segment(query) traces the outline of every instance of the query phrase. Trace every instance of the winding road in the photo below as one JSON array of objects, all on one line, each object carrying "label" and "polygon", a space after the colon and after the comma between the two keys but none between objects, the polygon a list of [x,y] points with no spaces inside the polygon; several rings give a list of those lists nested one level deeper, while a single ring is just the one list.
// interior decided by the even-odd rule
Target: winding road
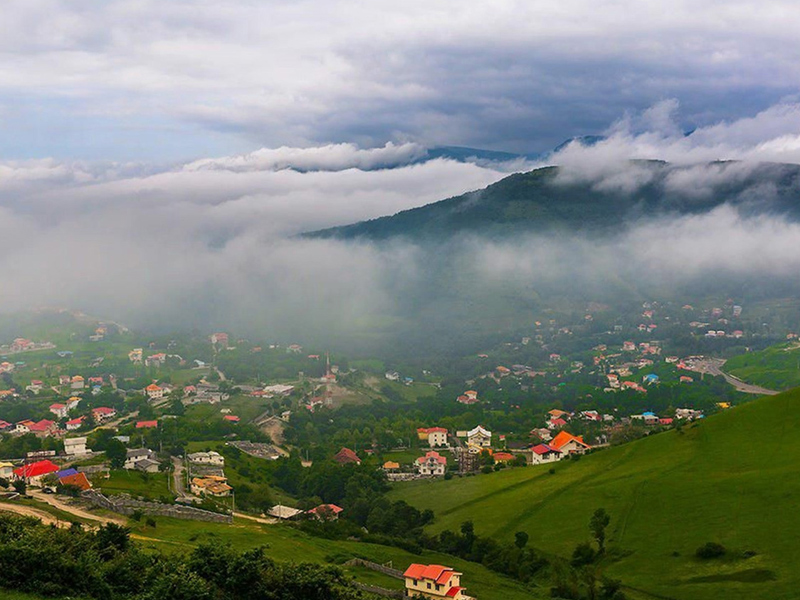
[{"label": "winding road", "polygon": [[723,376],[727,382],[735,387],[740,392],[757,395],[775,395],[780,392],[755,385],[746,383],[740,379],[722,371],[722,366],[727,362],[723,359],[707,358],[705,359],[693,361],[689,367],[689,370],[703,374],[707,373],[713,376]]}]

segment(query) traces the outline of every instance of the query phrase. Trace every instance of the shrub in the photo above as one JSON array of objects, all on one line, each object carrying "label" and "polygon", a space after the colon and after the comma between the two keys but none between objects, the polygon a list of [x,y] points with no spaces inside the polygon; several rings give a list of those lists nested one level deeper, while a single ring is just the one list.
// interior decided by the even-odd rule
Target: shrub
[{"label": "shrub", "polygon": [[708,542],[696,550],[696,557],[703,559],[712,559],[722,557],[726,552],[726,548],[721,544],[714,542]]}]

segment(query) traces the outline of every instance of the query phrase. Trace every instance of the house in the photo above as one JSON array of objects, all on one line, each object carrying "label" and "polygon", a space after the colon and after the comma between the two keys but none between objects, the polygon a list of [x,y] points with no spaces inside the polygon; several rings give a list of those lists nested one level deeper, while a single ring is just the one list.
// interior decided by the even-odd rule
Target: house
[{"label": "house", "polygon": [[446,458],[442,456],[436,451],[429,451],[422,457],[417,458],[415,461],[415,467],[420,475],[429,476],[439,476],[444,475],[447,462]]},{"label": "house", "polygon": [[548,429],[553,430],[563,427],[567,424],[565,420],[561,418],[550,418],[546,423]]},{"label": "house", "polygon": [[140,421],[136,422],[135,429],[155,428],[159,427],[158,426],[158,420],[147,420],[145,421]]},{"label": "house", "polygon": [[198,495],[220,497],[224,497],[229,496],[233,488],[225,482],[228,480],[224,477],[211,475],[204,477],[197,477],[193,478],[190,484],[190,490],[192,494]]},{"label": "house", "polygon": [[136,462],[134,469],[142,472],[151,473],[157,473],[160,468],[160,463],[155,460],[145,458]]},{"label": "house", "polygon": [[42,390],[44,385],[41,380],[32,380],[30,384],[26,388],[26,390],[30,391],[37,394]]},{"label": "house", "polygon": [[671,418],[660,418],[659,420],[659,424],[663,426],[669,426],[673,424],[673,419]]},{"label": "house", "polygon": [[283,505],[275,505],[267,511],[266,515],[276,518],[284,520],[290,519],[302,513],[304,511]]},{"label": "house", "polygon": [[539,444],[531,447],[531,464],[541,464],[558,461],[563,456],[561,451],[547,444]]},{"label": "house", "polygon": [[66,418],[68,414],[68,410],[66,405],[58,403],[54,403],[49,406],[49,411],[54,414],[57,418],[61,419]]},{"label": "house", "polygon": [[7,479],[5,480],[10,480],[13,474],[13,470],[14,468],[12,463],[8,462],[0,462],[0,478]]},{"label": "house", "polygon": [[562,431],[550,442],[549,446],[557,450],[563,454],[584,454],[587,450],[591,449],[591,446],[584,442],[582,436],[574,436],[565,431]]},{"label": "house", "polygon": [[51,473],[55,473],[59,471],[59,467],[49,460],[44,460],[27,464],[14,470],[13,475],[18,479],[26,480],[28,484],[39,486],[41,485],[41,481],[44,476]]},{"label": "house", "polygon": [[492,433],[479,425],[477,427],[467,432],[467,439],[469,444],[481,447],[491,447],[491,439]]},{"label": "house", "polygon": [[0,420],[0,431],[5,432],[3,431],[7,431],[13,427],[14,426],[10,423],[3,420]]},{"label": "house", "polygon": [[144,448],[138,449],[127,449],[126,458],[123,468],[129,470],[136,468],[137,463],[144,460],[148,460],[152,461],[155,459],[156,453],[150,449]]},{"label": "house", "polygon": [[81,398],[76,396],[71,396],[66,403],[67,408],[68,412],[78,407],[82,399]]},{"label": "house", "polygon": [[494,452],[493,457],[496,463],[507,463],[512,461],[516,458],[514,455],[508,452],[500,451],[502,452]]},{"label": "house", "polygon": [[187,459],[192,463],[215,466],[223,467],[225,462],[223,456],[217,452],[213,451],[207,452],[196,452],[187,455]]},{"label": "house", "polygon": [[399,381],[400,377],[399,373],[395,371],[387,371],[385,374],[385,379],[389,380],[390,381]]},{"label": "house", "polygon": [[164,389],[154,383],[149,385],[144,389],[145,393],[151,400],[163,398],[164,394]]},{"label": "house", "polygon": [[151,355],[145,358],[145,366],[158,367],[162,365],[166,362],[167,356],[165,353],[159,353]]},{"label": "house", "polygon": [[643,378],[643,383],[646,383],[647,385],[656,384],[659,382],[659,377],[655,374],[651,373],[646,375]]},{"label": "house", "polygon": [[238,423],[240,421],[240,417],[236,415],[232,415],[228,414],[230,415],[225,415],[223,418],[224,421],[234,424]]},{"label": "house", "polygon": [[40,437],[47,437],[55,433],[58,427],[56,422],[50,420],[44,419],[37,422],[27,424],[28,431],[35,434]]},{"label": "house", "polygon": [[679,381],[682,383],[691,383],[693,382],[693,378],[689,376],[680,376]]},{"label": "house", "polygon": [[97,424],[103,423],[111,419],[116,416],[116,411],[109,407],[99,407],[92,409],[92,414],[95,421]]},{"label": "house", "polygon": [[439,427],[434,427],[432,428],[418,428],[417,430],[418,436],[420,440],[427,440],[430,447],[443,446],[447,446],[447,429]]},{"label": "house", "polygon": [[354,463],[360,465],[361,462],[359,458],[356,453],[348,448],[344,447],[334,456],[334,460],[341,465],[345,464]]},{"label": "house", "polygon": [[73,419],[66,422],[66,431],[73,431],[79,429],[83,424],[85,419],[84,415]]},{"label": "house", "polygon": [[530,431],[530,435],[533,437],[537,437],[543,441],[547,442],[552,439],[552,434],[548,428],[536,428]]},{"label": "house", "polygon": [[67,469],[69,470],[62,471],[56,474],[58,478],[59,482],[62,486],[73,486],[83,491],[90,489],[92,486],[85,473],[77,471],[73,469]]},{"label": "house", "polygon": [[462,573],[455,571],[451,568],[439,565],[410,564],[403,575],[405,584],[405,597],[421,596],[433,599],[443,599],[466,600],[465,588],[460,586],[460,580]]},{"label": "house", "polygon": [[137,363],[141,363],[143,358],[143,348],[136,348],[128,353],[128,357],[131,362]]},{"label": "house", "polygon": [[68,438],[64,440],[65,453],[69,456],[78,456],[86,454],[89,452],[86,447],[87,439],[86,437],[77,437],[75,438]]},{"label": "house", "polygon": [[333,504],[322,504],[306,512],[317,519],[324,521],[337,520],[339,515],[345,509]]},{"label": "house", "polygon": [[76,375],[71,378],[70,385],[71,389],[76,390],[80,390],[84,389],[85,385],[85,381],[83,377],[79,375]]},{"label": "house", "polygon": [[400,464],[397,462],[391,461],[387,461],[382,465],[382,469],[387,472],[391,472],[398,471],[400,468]]},{"label": "house", "polygon": [[475,397],[471,397],[464,394],[457,397],[457,402],[467,405],[475,404],[480,401]]},{"label": "house", "polygon": [[212,344],[218,344],[224,348],[228,348],[229,338],[229,334],[222,332],[214,333],[209,337]]},{"label": "house", "polygon": [[567,420],[572,416],[569,412],[558,409],[552,409],[547,413],[551,419],[560,419]]},{"label": "house", "polygon": [[59,385],[69,385],[71,381],[71,377],[67,375],[60,375],[59,378]]},{"label": "house", "polygon": [[24,420],[16,423],[14,430],[15,433],[22,434],[30,433],[30,425],[34,425],[34,422],[30,420]]}]

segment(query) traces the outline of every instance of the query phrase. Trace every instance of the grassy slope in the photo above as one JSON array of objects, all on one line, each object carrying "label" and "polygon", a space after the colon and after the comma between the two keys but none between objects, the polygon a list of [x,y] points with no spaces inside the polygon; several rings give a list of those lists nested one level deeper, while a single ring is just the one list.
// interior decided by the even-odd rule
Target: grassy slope
[{"label": "grassy slope", "polygon": [[[396,548],[356,542],[328,540],[309,536],[293,528],[283,525],[263,525],[237,518],[233,526],[162,518],[156,518],[157,526],[153,528],[140,523],[133,523],[133,532],[140,544],[165,551],[183,551],[201,543],[228,543],[233,547],[240,550],[267,545],[266,553],[274,559],[299,562],[341,562],[350,558],[359,557],[381,563],[392,561],[394,568],[404,569],[413,562],[421,562],[447,564],[464,572],[464,581],[470,592],[483,600],[498,598],[505,600],[523,600],[546,597],[545,590],[527,590],[522,584],[494,573],[480,565],[429,552],[417,556]],[[397,590],[403,588],[400,581],[373,571],[348,568],[346,572],[356,576],[359,581]]]},{"label": "grassy slope", "polygon": [[800,386],[800,346],[796,342],[792,342],[771,347],[762,351],[749,353],[737,356],[727,361],[724,367],[725,371],[745,381],[771,389],[783,390],[798,386]]},{"label": "grassy slope", "polygon": [[[800,443],[793,433],[800,425],[800,390],[773,397],[760,399],[678,433],[674,431],[594,454],[575,463],[558,465],[556,475],[549,475],[547,467],[510,470],[486,476],[398,485],[392,495],[421,508],[433,508],[438,518],[432,530],[456,529],[463,520],[472,519],[478,532],[511,540],[515,531],[528,531],[533,545],[567,556],[578,542],[590,539],[587,524],[592,511],[603,506],[612,514],[609,544],[624,555],[608,567],[609,574],[623,578],[626,584],[668,597],[684,599],[791,598],[800,583],[800,546],[797,542],[800,517],[795,505],[800,489],[797,467],[800,462]],[[738,555],[747,550],[758,552],[754,558],[701,562],[694,558],[694,550],[707,541],[719,541]],[[759,579],[775,577],[759,583],[737,581]],[[699,582],[705,576],[719,581]]]},{"label": "grassy slope", "polygon": [[99,479],[95,483],[104,493],[109,494],[127,493],[136,496],[144,496],[149,498],[158,499],[162,497],[172,497],[167,480],[169,475],[163,472],[146,474],[139,471],[114,470],[108,479]]}]

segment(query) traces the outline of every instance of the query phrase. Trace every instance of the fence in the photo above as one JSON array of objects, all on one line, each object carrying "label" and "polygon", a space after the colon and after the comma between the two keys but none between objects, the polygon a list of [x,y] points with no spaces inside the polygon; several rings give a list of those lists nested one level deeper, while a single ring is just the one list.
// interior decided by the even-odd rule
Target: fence
[{"label": "fence", "polygon": [[125,515],[131,515],[138,510],[143,514],[209,522],[217,522],[232,523],[234,518],[230,515],[217,513],[183,505],[174,505],[138,500],[124,494],[107,497],[101,493],[94,490],[86,490],[81,494],[83,498],[100,507]]},{"label": "fence", "polygon": [[350,566],[360,566],[383,573],[397,579],[404,579],[402,571],[376,563],[358,558],[354,558],[343,564]]},{"label": "fence", "polygon": [[396,590],[391,590],[377,586],[370,585],[357,582],[353,582],[353,585],[357,588],[366,592],[379,595],[386,597],[400,599],[404,598],[404,592]]}]

